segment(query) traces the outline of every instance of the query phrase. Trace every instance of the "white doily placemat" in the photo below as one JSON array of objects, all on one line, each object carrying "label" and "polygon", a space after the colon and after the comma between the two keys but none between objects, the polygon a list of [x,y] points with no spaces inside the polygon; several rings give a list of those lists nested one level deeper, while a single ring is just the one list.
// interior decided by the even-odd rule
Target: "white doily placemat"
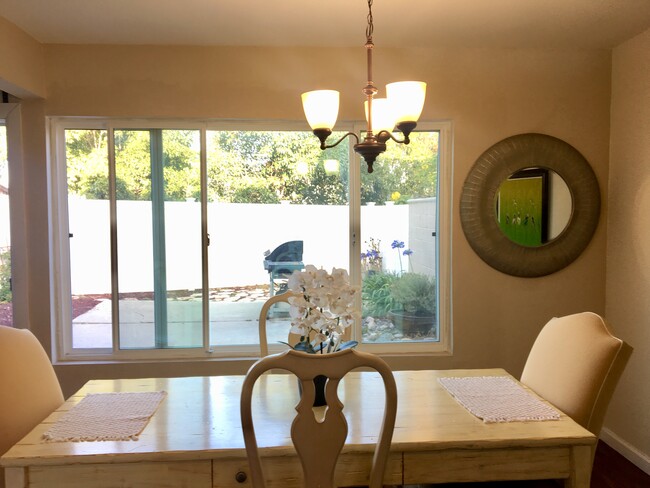
[{"label": "white doily placemat", "polygon": [[463,406],[474,415],[487,423],[501,422],[540,420],[559,420],[560,416],[559,412],[530,393],[512,379],[505,376],[484,376],[482,377],[450,377],[438,378],[441,385]]},{"label": "white doily placemat", "polygon": [[107,441],[136,440],[163,399],[167,395],[163,390],[154,392],[129,392],[88,394],[80,402],[67,412],[47,431],[43,435],[43,439],[50,442]]}]

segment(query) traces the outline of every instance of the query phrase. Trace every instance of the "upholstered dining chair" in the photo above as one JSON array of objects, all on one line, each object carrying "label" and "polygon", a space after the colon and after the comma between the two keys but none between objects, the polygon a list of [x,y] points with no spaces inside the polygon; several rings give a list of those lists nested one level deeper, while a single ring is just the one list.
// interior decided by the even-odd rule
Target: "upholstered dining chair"
[{"label": "upholstered dining chair", "polygon": [[[293,296],[298,296],[297,292],[287,291],[281,294],[271,296],[263,305],[260,311],[259,320],[260,357],[264,357],[268,355],[267,322],[270,311],[272,306],[278,303],[288,303],[288,299]],[[288,341],[291,344],[292,336],[289,332],[290,328],[288,325],[287,329]]]},{"label": "upholstered dining chair", "polygon": [[[397,408],[397,390],[392,372],[386,363],[377,356],[351,349],[328,354],[309,354],[290,349],[279,354],[263,357],[250,368],[243,383],[241,397],[241,419],[253,488],[263,488],[265,483],[251,411],[253,387],[258,378],[266,371],[284,369],[297,376],[301,384],[303,393],[299,404],[295,407],[297,414],[291,426],[291,436],[302,465],[305,488],[333,488],[336,463],[347,436],[348,426],[343,411],[343,405],[338,397],[337,390],[340,380],[352,369],[366,367],[376,370],[383,378],[385,393],[384,415],[373,458],[368,488],[381,488],[392,438]],[[321,374],[328,378],[325,388],[326,410],[325,415],[316,415],[313,407],[315,395],[314,378]]]},{"label": "upholstered dining chair", "polygon": [[[0,326],[0,456],[4,453],[64,402],[64,397],[54,370],[48,356],[35,336],[29,330]],[[4,487],[4,472],[0,467],[0,487]]]},{"label": "upholstered dining chair", "polygon": [[541,330],[533,345],[526,362],[521,377],[521,382],[554,405],[595,435],[600,433],[607,408],[619,379],[632,352],[632,348],[622,340],[613,336],[603,318],[593,312],[585,312],[551,319]]}]

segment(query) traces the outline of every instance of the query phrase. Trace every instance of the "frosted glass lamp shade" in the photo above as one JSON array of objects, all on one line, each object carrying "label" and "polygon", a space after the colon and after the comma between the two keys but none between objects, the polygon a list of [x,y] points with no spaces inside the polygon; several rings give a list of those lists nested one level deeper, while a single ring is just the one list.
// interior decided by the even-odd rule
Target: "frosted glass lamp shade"
[{"label": "frosted glass lamp shade", "polygon": [[339,92],[334,90],[319,90],[307,92],[302,94],[302,100],[304,112],[307,120],[312,130],[323,129],[333,129],[337,119],[339,107]]},{"label": "frosted glass lamp shade", "polygon": [[[374,134],[378,134],[382,131],[392,132],[395,126],[396,120],[396,114],[393,106],[387,98],[374,98],[372,102],[372,130]],[[364,102],[366,118],[368,121],[368,101]]]},{"label": "frosted glass lamp shade", "polygon": [[396,123],[407,122],[417,122],[421,114],[424,104],[426,92],[426,82],[407,81],[405,82],[398,82],[387,84],[386,87],[387,96],[396,111]]}]

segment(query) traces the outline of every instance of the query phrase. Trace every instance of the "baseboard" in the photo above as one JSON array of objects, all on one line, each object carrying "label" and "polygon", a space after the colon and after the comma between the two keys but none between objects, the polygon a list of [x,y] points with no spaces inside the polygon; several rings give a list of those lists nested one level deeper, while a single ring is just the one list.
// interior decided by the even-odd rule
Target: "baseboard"
[{"label": "baseboard", "polygon": [[615,450],[647,474],[650,475],[650,457],[622,439],[610,430],[606,428],[603,428],[600,433],[600,437],[604,442]]}]

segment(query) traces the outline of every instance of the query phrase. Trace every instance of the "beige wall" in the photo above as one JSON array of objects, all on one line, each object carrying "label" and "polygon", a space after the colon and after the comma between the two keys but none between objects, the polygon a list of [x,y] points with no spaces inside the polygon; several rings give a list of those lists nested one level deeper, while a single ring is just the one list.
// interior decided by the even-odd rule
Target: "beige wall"
[{"label": "beige wall", "polygon": [[613,54],[609,201],[607,253],[607,287],[606,313],[615,331],[635,349],[613,400],[604,426],[645,456],[645,468],[650,472],[650,62],[650,29],[642,34],[616,48]]},{"label": "beige wall", "polygon": [[20,98],[43,97],[45,92],[45,81],[43,73],[44,65],[44,47],[31,37],[1,16],[0,19],[0,89]]}]

